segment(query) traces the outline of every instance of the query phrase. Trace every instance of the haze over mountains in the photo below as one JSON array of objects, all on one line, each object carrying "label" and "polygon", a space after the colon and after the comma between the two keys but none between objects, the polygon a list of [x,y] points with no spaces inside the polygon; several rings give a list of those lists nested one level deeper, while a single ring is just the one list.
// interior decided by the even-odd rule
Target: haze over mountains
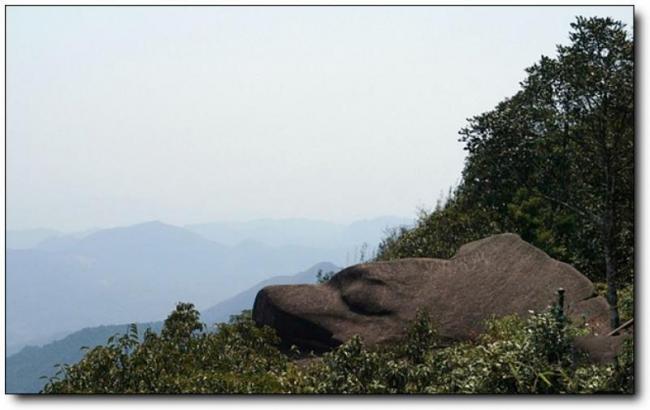
[{"label": "haze over mountains", "polygon": [[8,230],[6,233],[6,247],[12,249],[26,249],[34,247],[44,240],[61,235],[63,234],[57,230],[49,229],[40,229],[15,230]]},{"label": "haze over mountains", "polygon": [[285,275],[275,276],[258,283],[252,287],[206,309],[201,312],[201,321],[209,325],[228,321],[231,315],[236,314],[246,309],[252,309],[253,303],[257,294],[262,288],[272,285],[312,284],[317,282],[317,275],[319,271],[323,273],[334,272],[338,272],[341,268],[329,262],[322,262],[316,264],[303,272],[292,275]]},{"label": "haze over mountains", "polygon": [[7,249],[7,347],[10,354],[29,344],[42,344],[84,327],[121,323],[157,321],[164,318],[178,301],[191,301],[200,309],[204,309],[270,277],[300,271],[319,262],[328,261],[340,266],[359,261],[363,242],[368,244],[367,258],[383,236],[386,228],[412,223],[405,218],[384,217],[344,225],[308,220],[261,220],[242,223],[215,223],[181,227],[155,222],[67,235],[49,231],[7,232],[7,243],[24,249]]},{"label": "haze over mountains", "polygon": [[[53,376],[56,371],[54,365],[58,363],[72,364],[80,360],[85,353],[80,349],[84,346],[91,348],[96,345],[105,344],[108,338],[117,333],[124,334],[128,324],[124,323],[119,325],[105,325],[81,329],[60,339],[40,347],[30,346],[26,347],[19,352],[8,357],[6,361],[7,379],[6,390],[10,393],[36,393],[41,390],[45,383],[41,376]],[[338,271],[339,267],[327,262],[321,262],[304,271],[294,275],[288,275],[276,276],[258,283],[250,288],[201,312],[201,321],[208,325],[208,330],[213,330],[215,323],[228,321],[229,317],[251,307],[258,291],[265,286],[280,284],[308,284],[316,282],[318,270],[324,272]],[[162,327],[162,321],[146,323],[138,323],[139,334],[143,335],[147,327],[158,333]]]}]

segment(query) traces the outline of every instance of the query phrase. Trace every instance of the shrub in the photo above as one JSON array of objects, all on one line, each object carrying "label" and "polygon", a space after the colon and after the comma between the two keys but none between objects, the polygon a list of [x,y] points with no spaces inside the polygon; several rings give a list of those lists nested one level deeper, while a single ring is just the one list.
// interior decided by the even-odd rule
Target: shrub
[{"label": "shrub", "polygon": [[369,349],[360,337],[353,337],[344,344],[320,357],[279,350],[279,340],[272,328],[255,326],[248,311],[233,317],[229,323],[218,325],[215,332],[205,332],[192,305],[180,303],[166,321],[161,336],[148,331],[141,342],[133,325],[125,335],[112,337],[107,345],[94,348],[76,365],[62,365],[60,373],[46,384],[43,393],[319,393],[342,394],[403,393],[454,394],[523,393],[631,393],[634,389],[634,365],[632,344],[628,343],[617,361],[609,365],[592,365],[573,350],[571,340],[580,331],[569,324],[558,307],[523,318],[512,316],[489,320],[485,325],[485,331],[477,339],[447,346],[440,340],[429,316],[420,311],[409,326],[402,341]]}]

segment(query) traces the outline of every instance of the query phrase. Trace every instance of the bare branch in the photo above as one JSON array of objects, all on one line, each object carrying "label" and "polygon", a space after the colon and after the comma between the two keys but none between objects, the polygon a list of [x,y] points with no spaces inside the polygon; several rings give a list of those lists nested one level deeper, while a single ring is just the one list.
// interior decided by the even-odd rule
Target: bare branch
[{"label": "bare branch", "polygon": [[602,218],[594,213],[583,209],[580,209],[566,202],[562,201],[558,199],[544,194],[540,192],[539,194],[544,198],[573,211],[584,217],[590,219],[598,224],[602,224]]}]

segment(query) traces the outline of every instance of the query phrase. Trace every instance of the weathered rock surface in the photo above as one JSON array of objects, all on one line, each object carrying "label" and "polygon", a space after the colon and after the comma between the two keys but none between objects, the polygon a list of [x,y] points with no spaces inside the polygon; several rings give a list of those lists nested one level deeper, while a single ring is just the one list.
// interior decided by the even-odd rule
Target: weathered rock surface
[{"label": "weathered rock surface", "polygon": [[588,354],[593,362],[600,363],[605,363],[613,361],[618,353],[621,351],[624,341],[633,335],[629,333],[621,333],[623,334],[613,336],[601,335],[594,336],[596,335],[577,336],[575,340],[575,345],[579,350]]},{"label": "weathered rock surface", "polygon": [[[568,316],[576,322],[586,321],[594,334],[602,335],[608,333],[608,305],[604,298],[595,295],[595,289],[591,281],[568,264],[553,259],[537,248],[527,243],[514,234],[501,234],[466,244],[449,260],[418,258],[360,264],[344,269],[325,284],[274,286],[263,288],[257,295],[253,310],[253,317],[256,323],[274,327],[285,343],[317,351],[327,350],[340,344],[356,334],[361,336],[367,345],[376,345],[397,340],[403,336],[408,322],[414,319],[418,308],[428,311],[435,322],[440,335],[444,340],[453,341],[470,339],[481,333],[486,319],[512,314],[527,315],[530,310],[541,311],[557,301],[557,288],[565,288],[565,304]],[[608,343],[599,341],[599,348]]]}]

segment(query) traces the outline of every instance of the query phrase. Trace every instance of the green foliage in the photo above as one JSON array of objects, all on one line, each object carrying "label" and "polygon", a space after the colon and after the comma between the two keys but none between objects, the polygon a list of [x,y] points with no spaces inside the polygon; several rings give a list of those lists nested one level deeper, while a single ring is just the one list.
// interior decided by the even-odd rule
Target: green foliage
[{"label": "green foliage", "polygon": [[[169,342],[176,348],[181,351],[186,351],[192,341],[192,336],[195,332],[202,331],[205,326],[199,320],[199,313],[194,308],[193,304],[184,303],[180,303],[165,321],[161,334],[161,338],[165,341]],[[137,332],[135,325],[132,325],[131,331]]]},{"label": "green foliage", "polygon": [[418,311],[415,320],[408,329],[404,343],[400,345],[402,355],[408,358],[411,363],[416,364],[420,364],[425,362],[429,355],[439,344],[438,336],[431,318],[423,311]]},{"label": "green foliage", "polygon": [[461,201],[458,189],[447,201],[444,206],[430,213],[422,212],[415,227],[410,230],[403,228],[393,231],[379,245],[377,256],[377,260],[389,260],[410,257],[426,257],[449,258],[465,243],[482,238],[489,235],[502,232],[498,224],[494,223],[494,215],[486,209],[471,207]]},{"label": "green foliage", "polygon": [[327,282],[333,277],[336,272],[332,271],[326,272],[324,273],[322,269],[319,269],[316,276],[317,276],[317,283],[323,283]]},{"label": "green foliage", "polygon": [[634,317],[634,284],[630,284],[623,288],[618,291],[618,297],[619,309],[622,322],[626,322]]},{"label": "green foliage", "polygon": [[[6,391],[13,393],[37,393],[42,389],[48,378],[56,373],[53,367],[55,363],[77,363],[86,352],[79,349],[80,346],[94,347],[106,342],[107,338],[116,333],[122,333],[126,329],[126,325],[108,325],[82,329],[63,338],[40,347],[30,346],[15,354],[7,357],[6,362]],[[151,323],[142,323],[138,325],[142,330],[149,328],[155,331],[159,332],[162,326],[162,321]]]},{"label": "green foliage", "polygon": [[198,321],[199,315],[192,305],[180,303],[166,320],[160,336],[148,331],[140,343],[135,326],[125,335],[111,337],[106,346],[100,346],[90,350],[80,362],[72,366],[64,366],[56,377],[51,378],[42,391],[46,393],[230,393],[273,392],[279,388],[277,377],[273,376],[273,371],[283,371],[288,359],[277,350],[279,340],[271,329],[254,326],[249,314],[243,314],[227,324],[220,324],[216,333],[200,332],[205,327]]},{"label": "green foliage", "polygon": [[[626,322],[634,317],[634,284],[629,284],[623,288],[618,290],[618,302],[620,316],[622,322]],[[605,297],[607,292],[607,284],[600,282],[595,283],[596,292],[601,296]]]},{"label": "green foliage", "polygon": [[[572,328],[553,311],[540,314],[533,314],[525,320],[513,315],[486,323],[486,331],[474,342],[465,342],[442,348],[429,319],[421,315],[411,327],[404,341],[388,348],[373,350],[366,349],[359,338],[354,338],[299,373],[301,382],[292,382],[293,392],[308,393],[426,393],[434,394],[547,393],[564,393],[631,392],[631,373],[617,368],[630,370],[630,366],[588,364],[571,347],[571,338],[580,330]],[[631,360],[631,356],[625,356],[622,360]]]},{"label": "green foliage", "polygon": [[[450,257],[463,244],[494,233],[514,232],[555,258],[571,264],[594,281],[606,281],[609,291],[606,295],[609,303],[617,307],[617,289],[634,282],[634,76],[633,42],[623,24],[608,18],[578,18],[571,26],[569,46],[558,46],[556,58],[544,57],[526,70],[527,78],[522,82],[520,91],[498,104],[493,110],[470,118],[460,133],[467,155],[460,185],[432,212],[423,214],[415,227],[392,232],[380,245],[377,259],[384,260],[408,257]],[[610,322],[615,326],[619,319],[613,314]]]},{"label": "green foliage", "polygon": [[614,364],[604,365],[589,364],[572,349],[571,338],[581,330],[571,327],[558,306],[545,313],[531,314],[527,319],[511,316],[487,321],[484,333],[475,340],[447,346],[440,340],[430,317],[421,311],[406,330],[404,340],[374,349],[367,348],[359,337],[353,337],[344,344],[320,357],[311,356],[294,361],[296,351],[284,353],[278,349],[279,340],[271,328],[254,326],[249,311],[234,317],[229,324],[220,324],[214,333],[201,332],[196,312],[190,304],[180,304],[165,323],[164,337],[148,331],[140,342],[135,326],[122,336],[111,337],[107,345],[90,349],[79,363],[72,366],[62,365],[58,376],[50,379],[43,393],[319,393],[342,394],[403,393],[453,394],[486,393],[632,393],[634,388],[633,348],[629,343]]},{"label": "green foliage", "polygon": [[610,391],[618,391],[622,393],[633,394],[635,390],[634,369],[634,338],[629,338],[624,343],[623,350],[616,359],[613,375],[608,382]]},{"label": "green foliage", "polygon": [[[619,304],[623,320],[633,316],[634,238],[634,129],[633,44],[621,23],[607,18],[579,18],[572,26],[569,46],[558,47],[557,58],[544,57],[529,69],[520,91],[486,113],[471,118],[459,133],[468,153],[461,184],[432,212],[423,212],[415,228],[394,230],[379,246],[377,260],[410,257],[451,257],[462,244],[496,233],[516,232],[554,257],[574,265],[593,280],[607,280],[605,294],[613,305]],[[166,320],[160,336],[148,331],[140,342],[135,326],[125,335],[111,338],[106,346],[93,347],[76,366],[61,365],[59,373],[48,381],[43,393],[447,393],[463,394],[484,393],[632,393],[634,389],[634,358],[631,340],[613,364],[591,365],[573,349],[572,338],[581,331],[568,323],[560,303],[545,313],[532,313],[526,318],[512,316],[487,321],[484,333],[474,340],[448,345],[438,338],[431,319],[420,312],[402,341],[369,350],[357,336],[319,358],[282,353],[272,328],[254,326],[248,312],[206,334],[193,305],[181,304]],[[319,282],[328,280],[328,274],[318,273]]]},{"label": "green foliage", "polygon": [[516,192],[511,201],[507,206],[507,218],[510,225],[516,227],[518,232],[523,239],[546,251],[556,258],[567,261],[571,260],[572,256],[569,248],[570,244],[566,239],[571,233],[578,229],[575,215],[563,209],[555,207],[539,193],[525,188],[520,188]]}]

